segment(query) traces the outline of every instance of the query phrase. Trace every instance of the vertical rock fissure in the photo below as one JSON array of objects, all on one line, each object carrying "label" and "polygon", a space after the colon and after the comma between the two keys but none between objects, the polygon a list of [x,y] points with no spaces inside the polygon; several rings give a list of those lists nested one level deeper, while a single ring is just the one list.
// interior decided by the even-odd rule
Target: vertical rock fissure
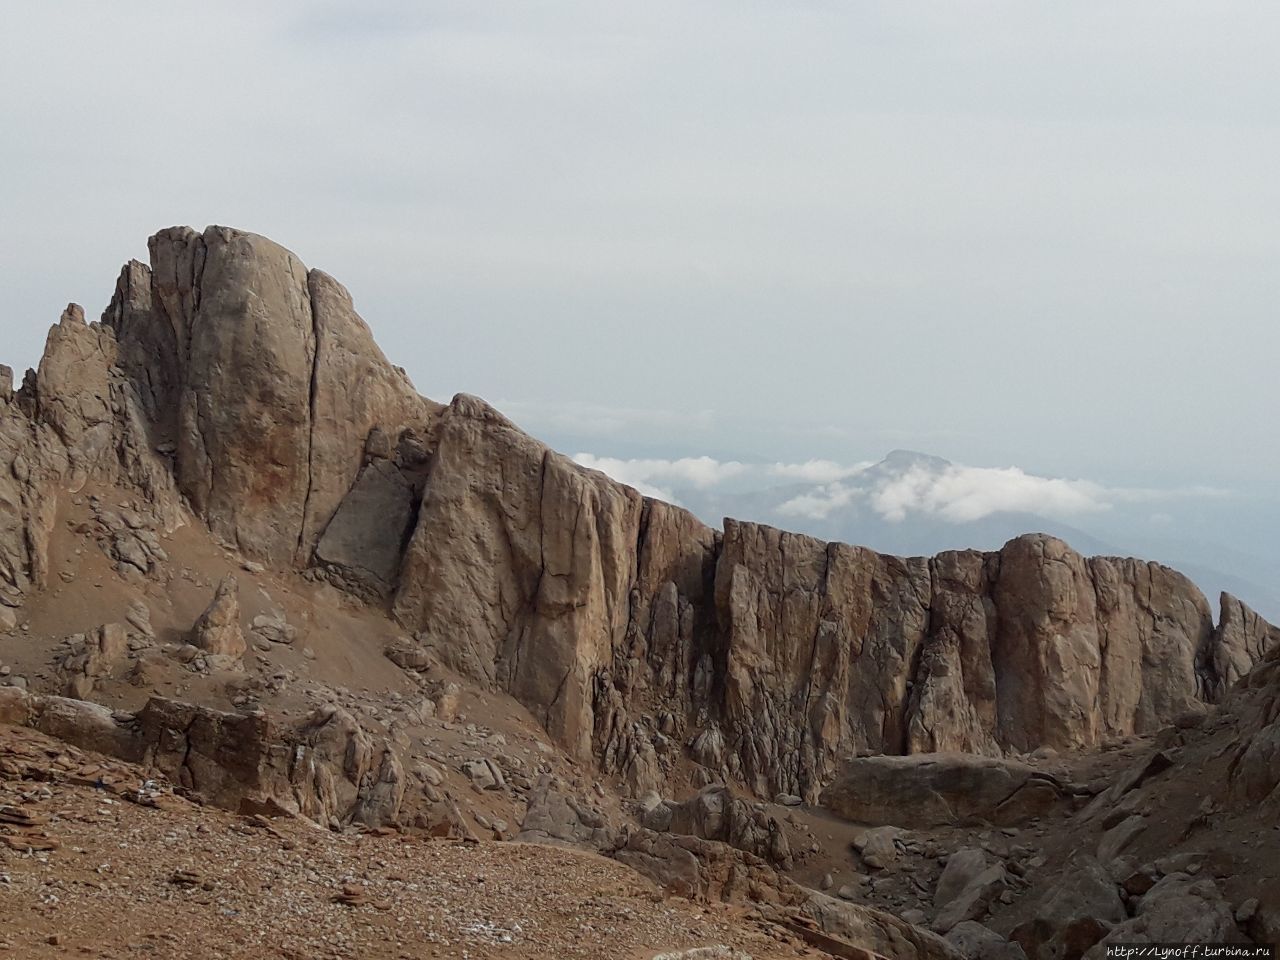
[{"label": "vertical rock fissure", "polygon": [[314,292],[308,271],[306,280],[307,306],[311,319],[313,348],[310,369],[308,408],[307,455],[307,479],[302,508],[294,565],[309,566],[315,545],[307,545],[308,522],[315,479],[316,466],[314,457],[317,414],[318,379],[321,357],[321,325],[319,321]]}]

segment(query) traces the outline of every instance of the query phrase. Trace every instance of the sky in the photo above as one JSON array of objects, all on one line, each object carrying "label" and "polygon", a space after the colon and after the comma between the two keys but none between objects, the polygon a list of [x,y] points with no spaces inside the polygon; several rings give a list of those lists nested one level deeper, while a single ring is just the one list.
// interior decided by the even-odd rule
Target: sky
[{"label": "sky", "polygon": [[899,448],[922,450],[970,467],[965,498],[1010,488],[1032,506],[1155,490],[1155,500],[1276,505],[1276,304],[1280,299],[1280,5],[1231,2],[873,2],[806,0],[343,2],[69,2],[0,6],[0,363],[34,365],[48,327],[71,299],[99,314],[124,260],[146,257],[146,237],[164,225],[221,223],[266,234],[345,282],[385,351],[432,398],[475,392],[566,453],[620,462],[706,460],[768,467],[826,461],[845,471]]}]

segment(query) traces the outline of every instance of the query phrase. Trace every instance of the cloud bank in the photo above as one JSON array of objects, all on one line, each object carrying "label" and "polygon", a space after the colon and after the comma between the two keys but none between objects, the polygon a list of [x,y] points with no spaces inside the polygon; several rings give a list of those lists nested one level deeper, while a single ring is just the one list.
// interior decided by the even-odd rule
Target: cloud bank
[{"label": "cloud bank", "polygon": [[[674,459],[621,459],[578,453],[575,462],[600,471],[651,496],[678,503],[682,491],[711,492],[724,489],[731,482],[737,490],[764,491],[778,488],[780,499],[775,508],[780,515],[821,520],[848,510],[869,510],[886,522],[899,523],[916,514],[954,524],[970,523],[1000,513],[1031,513],[1060,520],[1107,511],[1120,504],[1167,501],[1172,499],[1227,496],[1227,491],[1205,487],[1166,489],[1112,487],[1090,480],[1038,476],[1017,467],[976,467],[936,460],[897,466],[890,461],[844,465],[830,460],[811,460],[795,463],[750,463],[717,460],[707,456]],[[810,484],[809,488],[797,493],[796,484]]]}]

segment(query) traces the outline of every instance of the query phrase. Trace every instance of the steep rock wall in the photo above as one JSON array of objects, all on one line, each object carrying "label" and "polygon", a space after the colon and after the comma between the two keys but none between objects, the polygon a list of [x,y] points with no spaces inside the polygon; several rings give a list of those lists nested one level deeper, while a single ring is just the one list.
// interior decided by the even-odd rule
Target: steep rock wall
[{"label": "steep rock wall", "polygon": [[720,535],[677,507],[644,500],[631,489],[576,466],[526,435],[481,400],[457,397],[438,423],[437,444],[393,608],[394,615],[456,668],[503,689],[530,707],[565,747],[628,777],[637,793],[655,787],[686,752],[712,777],[731,776],[763,794],[785,792],[813,796],[849,754],[958,750],[986,754],[1092,746],[1106,737],[1154,730],[1213,694],[1214,645],[1222,642],[1203,596],[1185,577],[1157,564],[1110,558],[1085,559],[1056,538],[1029,534],[992,553],[958,552],[908,560],[729,519]]},{"label": "steep rock wall", "polygon": [[460,670],[521,700],[565,748],[627,778],[637,793],[657,787],[687,757],[706,780],[731,776],[758,792],[815,795],[853,753],[964,751],[994,756],[1041,747],[1083,748],[1112,735],[1151,731],[1201,701],[1214,699],[1280,640],[1280,633],[1229,596],[1215,630],[1206,600],[1186,578],[1157,564],[1111,558],[1085,559],[1051,536],[1025,535],[996,552],[955,551],[932,558],[900,558],[729,519],[721,532],[547,449],[482,401],[460,394],[446,409],[415,394],[403,372],[387,363],[341,285],[262,237],[213,226],[163,230],[150,241],[150,264],[126,263],[100,326],[71,307],[51,333],[44,360],[15,393],[11,375],[0,376],[0,603],[13,607],[45,583],[47,541],[61,491],[74,491],[94,477],[136,489],[169,528],[193,516],[227,544],[282,569],[312,568],[367,599],[386,598],[390,613]]}]

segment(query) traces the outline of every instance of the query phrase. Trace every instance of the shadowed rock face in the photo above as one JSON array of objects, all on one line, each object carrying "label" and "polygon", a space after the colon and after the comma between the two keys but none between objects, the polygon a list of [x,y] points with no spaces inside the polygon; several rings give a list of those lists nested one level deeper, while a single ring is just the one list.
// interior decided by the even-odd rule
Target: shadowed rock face
[{"label": "shadowed rock face", "polygon": [[1044,746],[1082,748],[1111,735],[1153,731],[1200,701],[1214,699],[1280,640],[1277,631],[1229,596],[1216,630],[1205,598],[1185,577],[1157,564],[1113,558],[1086,559],[1052,537],[1028,534],[991,553],[962,551],[905,559],[732,520],[717,532],[679,508],[655,501],[547,449],[479,399],[460,394],[446,408],[421,397],[380,352],[341,285],[269,240],[226,228],[163,230],[150,240],[150,264],[127,263],[100,325],[71,307],[51,333],[43,361],[16,392],[0,377],[0,603],[13,607],[45,583],[47,542],[59,496],[95,479],[135,490],[168,529],[193,518],[243,555],[282,570],[312,570],[387,610],[453,666],[520,699],[564,747],[624,776],[638,794],[656,787],[686,749],[708,780],[727,775],[763,795],[788,792],[813,800],[851,754],[962,751],[992,756]]}]

